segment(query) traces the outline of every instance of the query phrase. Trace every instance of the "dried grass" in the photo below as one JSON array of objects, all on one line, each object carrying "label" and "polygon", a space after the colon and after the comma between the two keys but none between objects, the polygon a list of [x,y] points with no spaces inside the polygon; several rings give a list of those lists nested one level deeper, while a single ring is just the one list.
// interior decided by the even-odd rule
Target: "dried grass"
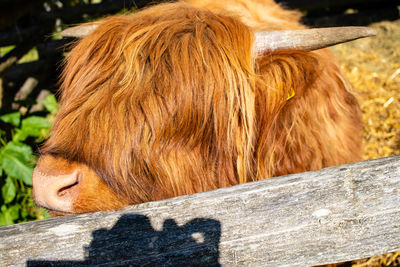
[{"label": "dried grass", "polygon": [[358,40],[354,42],[340,45],[333,48],[336,57],[342,69],[353,85],[362,108],[364,125],[363,142],[364,151],[363,156],[364,160],[395,155],[400,154],[400,20],[393,22],[383,22],[370,25],[378,31],[378,36],[376,37]]},{"label": "dried grass", "polygon": [[[336,46],[333,50],[341,68],[355,88],[355,92],[360,103],[363,113],[364,128],[363,135],[363,158],[364,160],[395,155],[400,155],[400,20],[392,22],[382,22],[370,25],[378,31],[378,36],[376,37],[358,40],[353,42]],[[400,266],[400,251],[353,262],[353,266],[361,267],[374,266]]]}]

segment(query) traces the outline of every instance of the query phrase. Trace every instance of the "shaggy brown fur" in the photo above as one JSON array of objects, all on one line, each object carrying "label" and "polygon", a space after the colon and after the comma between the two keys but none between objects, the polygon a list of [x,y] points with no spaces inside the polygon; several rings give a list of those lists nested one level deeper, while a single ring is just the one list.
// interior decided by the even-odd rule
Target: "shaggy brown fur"
[{"label": "shaggy brown fur", "polygon": [[361,146],[359,106],[350,92],[351,87],[339,71],[328,50],[314,52],[292,51],[271,52],[255,58],[252,54],[253,30],[304,28],[298,22],[299,14],[284,10],[270,0],[188,1],[179,3],[158,5],[132,15],[118,15],[100,21],[98,29],[78,43],[67,58],[61,86],[61,107],[53,126],[51,136],[42,149],[43,156],[36,169],[44,173],[57,169],[61,174],[78,168],[86,185],[74,200],[73,212],[116,209],[127,205],[209,190],[290,173],[307,171],[358,160]]}]

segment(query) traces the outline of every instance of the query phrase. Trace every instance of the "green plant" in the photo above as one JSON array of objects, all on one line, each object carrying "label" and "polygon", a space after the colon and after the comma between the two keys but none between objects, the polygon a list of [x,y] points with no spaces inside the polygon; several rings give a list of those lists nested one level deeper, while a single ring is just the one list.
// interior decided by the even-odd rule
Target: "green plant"
[{"label": "green plant", "polygon": [[24,117],[17,111],[0,116],[0,119],[8,126],[6,130],[0,130],[0,185],[1,189],[0,196],[0,226],[44,218],[48,217],[46,211],[35,206],[31,196],[32,174],[37,158],[33,153],[32,147],[37,147],[37,143],[41,142],[47,135],[54,117],[57,111],[57,103],[54,95],[49,95],[43,102],[47,112],[44,116],[29,115]]}]

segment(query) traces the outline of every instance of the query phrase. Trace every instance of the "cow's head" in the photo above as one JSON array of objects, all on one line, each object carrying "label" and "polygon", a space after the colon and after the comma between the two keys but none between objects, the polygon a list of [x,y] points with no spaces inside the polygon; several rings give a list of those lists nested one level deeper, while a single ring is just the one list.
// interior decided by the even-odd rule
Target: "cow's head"
[{"label": "cow's head", "polygon": [[[90,26],[90,34],[77,43],[67,58],[62,78],[60,109],[52,128],[50,137],[41,149],[42,155],[33,174],[33,190],[36,203],[57,213],[78,213],[99,210],[113,210],[132,204],[198,192],[248,181],[254,179],[254,149],[258,129],[256,112],[263,104],[255,99],[256,91],[269,86],[259,76],[256,55],[262,55],[267,51],[284,47],[288,43],[295,43],[295,49],[312,49],[321,47],[301,47],[299,41],[293,42],[288,33],[254,33],[237,18],[191,7],[185,3],[159,5],[133,15],[111,17]],[[279,108],[279,103],[270,102],[266,112]],[[315,61],[310,55],[309,67],[303,70],[313,69]],[[285,44],[280,46],[276,41],[277,37]]]}]

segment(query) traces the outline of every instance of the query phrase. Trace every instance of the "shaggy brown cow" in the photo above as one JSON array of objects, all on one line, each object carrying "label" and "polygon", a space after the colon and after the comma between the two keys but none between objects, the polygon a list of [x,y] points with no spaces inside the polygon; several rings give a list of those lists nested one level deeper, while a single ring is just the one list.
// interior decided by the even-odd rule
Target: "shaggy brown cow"
[{"label": "shaggy brown cow", "polygon": [[158,5],[132,15],[112,16],[97,23],[97,29],[77,43],[67,58],[61,88],[60,110],[55,120],[50,137],[41,149],[42,154],[33,176],[35,202],[39,205],[61,214],[118,209],[127,205],[195,193],[286,174],[314,170],[360,159],[361,137],[360,111],[350,85],[340,72],[329,51],[323,49],[313,52],[295,50],[265,51],[253,56],[254,31],[303,29],[297,13],[283,9],[270,0],[246,0],[205,1],[188,0],[184,2]]}]

